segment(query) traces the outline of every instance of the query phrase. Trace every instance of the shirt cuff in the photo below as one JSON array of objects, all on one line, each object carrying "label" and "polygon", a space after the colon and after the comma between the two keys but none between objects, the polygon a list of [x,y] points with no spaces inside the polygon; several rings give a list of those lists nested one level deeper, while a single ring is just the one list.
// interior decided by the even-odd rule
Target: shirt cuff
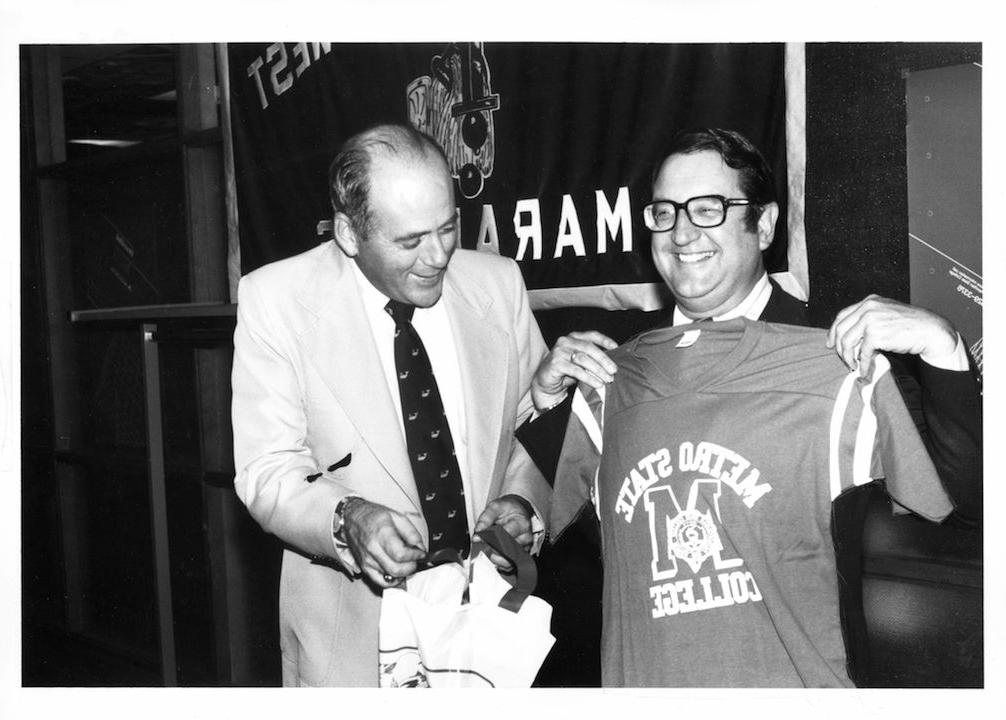
[{"label": "shirt cuff", "polygon": [[537,555],[540,551],[545,539],[545,525],[543,520],[537,509],[529,500],[534,512],[531,518],[531,526],[533,539],[529,554],[533,555]]},{"label": "shirt cuff", "polygon": [[547,407],[539,411],[538,409],[533,407],[529,420],[533,421],[545,414],[553,410],[561,404],[568,398],[569,394],[568,389],[564,394]]},{"label": "shirt cuff", "polygon": [[919,357],[926,363],[934,367],[946,370],[957,371],[965,371],[969,369],[968,357],[960,334],[958,332],[956,346],[952,352],[946,354],[936,355],[922,353]]},{"label": "shirt cuff", "polygon": [[514,493],[509,493],[501,497],[509,497],[515,499],[519,504],[523,505],[525,509],[530,511],[530,520],[532,536],[532,544],[528,552],[532,555],[536,555],[540,550],[545,539],[545,524],[538,510],[532,502],[522,495]]}]

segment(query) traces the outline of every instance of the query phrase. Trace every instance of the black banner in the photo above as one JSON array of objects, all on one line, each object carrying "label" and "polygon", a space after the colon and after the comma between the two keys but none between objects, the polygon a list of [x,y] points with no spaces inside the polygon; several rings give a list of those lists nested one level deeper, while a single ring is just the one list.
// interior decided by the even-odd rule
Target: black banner
[{"label": "black banner", "polygon": [[[437,139],[445,149],[455,176],[463,246],[493,251],[519,260],[535,309],[580,305],[611,309],[660,307],[654,293],[662,285],[650,260],[649,235],[641,220],[641,207],[649,200],[651,171],[668,139],[679,129],[691,126],[729,127],[743,132],[765,152],[777,175],[782,218],[786,217],[784,49],[781,44],[689,44],[515,43],[371,44],[276,43],[228,46],[228,55],[242,272],[310,248],[320,240],[316,228],[332,214],[327,192],[327,168],[341,142],[351,134],[380,121],[411,122]],[[784,221],[765,260],[771,272],[787,270]]]}]

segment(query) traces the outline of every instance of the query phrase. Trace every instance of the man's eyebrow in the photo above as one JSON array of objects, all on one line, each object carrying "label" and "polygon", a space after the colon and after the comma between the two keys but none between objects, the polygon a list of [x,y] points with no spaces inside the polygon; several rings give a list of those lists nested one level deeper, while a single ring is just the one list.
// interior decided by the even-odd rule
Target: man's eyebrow
[{"label": "man's eyebrow", "polygon": [[[427,231],[419,231],[417,232],[411,233],[395,237],[392,241],[396,243],[404,243],[419,239],[426,235]],[[456,225],[458,221],[457,215],[452,213],[451,217],[445,220],[437,226],[438,230],[450,225]]]},{"label": "man's eyebrow", "polygon": [[419,232],[398,236],[392,239],[394,243],[406,243],[412,241],[421,239],[424,235],[428,234],[424,230]]}]

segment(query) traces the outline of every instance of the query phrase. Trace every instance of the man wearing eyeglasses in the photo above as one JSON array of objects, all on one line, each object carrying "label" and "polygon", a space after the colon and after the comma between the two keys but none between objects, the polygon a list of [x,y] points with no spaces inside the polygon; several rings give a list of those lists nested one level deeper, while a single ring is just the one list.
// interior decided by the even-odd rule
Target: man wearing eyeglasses
[{"label": "man wearing eyeglasses", "polygon": [[[652,235],[652,255],[658,271],[673,293],[676,302],[668,321],[675,325],[702,320],[723,320],[739,317],[800,325],[811,325],[807,305],[789,295],[767,275],[761,254],[771,244],[779,212],[771,172],[759,151],[739,133],[718,128],[680,133],[654,176],[653,200],[644,207],[643,218]],[[828,342],[849,366],[867,368],[870,358],[879,351],[919,356],[923,372],[932,368],[964,373],[960,375],[937,374],[939,383],[958,382],[976,392],[963,342],[948,320],[926,310],[873,295],[839,312],[829,330]],[[543,411],[566,398],[568,388],[579,381],[600,388],[616,369],[604,353],[616,343],[598,332],[574,332],[559,339],[540,366],[532,386],[536,407]],[[958,508],[974,515],[974,507]]]},{"label": "man wearing eyeglasses", "polygon": [[[739,133],[715,128],[679,133],[654,175],[652,201],[644,207],[644,221],[652,233],[652,254],[656,268],[673,293],[676,303],[665,324],[675,326],[707,320],[723,321],[740,318],[804,326],[811,325],[807,306],[784,292],[766,273],[761,253],[771,244],[779,212],[770,168],[756,148]],[[981,474],[979,387],[961,338],[947,320],[926,310],[872,295],[838,313],[827,334],[826,344],[851,368],[866,374],[876,353],[890,353],[896,362],[896,378],[909,408],[919,409],[914,418],[941,480],[962,516],[975,519],[979,515]],[[569,388],[579,382],[598,389],[612,381],[618,368],[605,353],[617,344],[599,332],[574,332],[559,339],[539,367],[532,384],[532,397],[540,415],[517,433],[547,476],[553,476],[572,400]],[[862,517],[873,486],[866,486],[836,502],[833,523],[848,545],[838,548],[839,575],[852,583],[843,588],[846,615],[851,619],[846,630],[850,655],[860,653],[865,643],[860,585]],[[917,372],[910,371],[901,360],[916,360]]]}]

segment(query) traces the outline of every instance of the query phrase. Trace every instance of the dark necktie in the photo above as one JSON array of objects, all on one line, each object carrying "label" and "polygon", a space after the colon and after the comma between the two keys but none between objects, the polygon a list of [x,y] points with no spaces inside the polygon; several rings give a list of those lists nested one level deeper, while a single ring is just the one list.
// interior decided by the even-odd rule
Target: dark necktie
[{"label": "dark necktie", "polygon": [[414,306],[391,300],[384,308],[395,321],[394,352],[407,447],[423,511],[430,532],[430,545],[428,550],[431,554],[443,548],[454,548],[467,557],[470,548],[464,490],[450,430],[439,391],[425,347],[411,322]]}]

